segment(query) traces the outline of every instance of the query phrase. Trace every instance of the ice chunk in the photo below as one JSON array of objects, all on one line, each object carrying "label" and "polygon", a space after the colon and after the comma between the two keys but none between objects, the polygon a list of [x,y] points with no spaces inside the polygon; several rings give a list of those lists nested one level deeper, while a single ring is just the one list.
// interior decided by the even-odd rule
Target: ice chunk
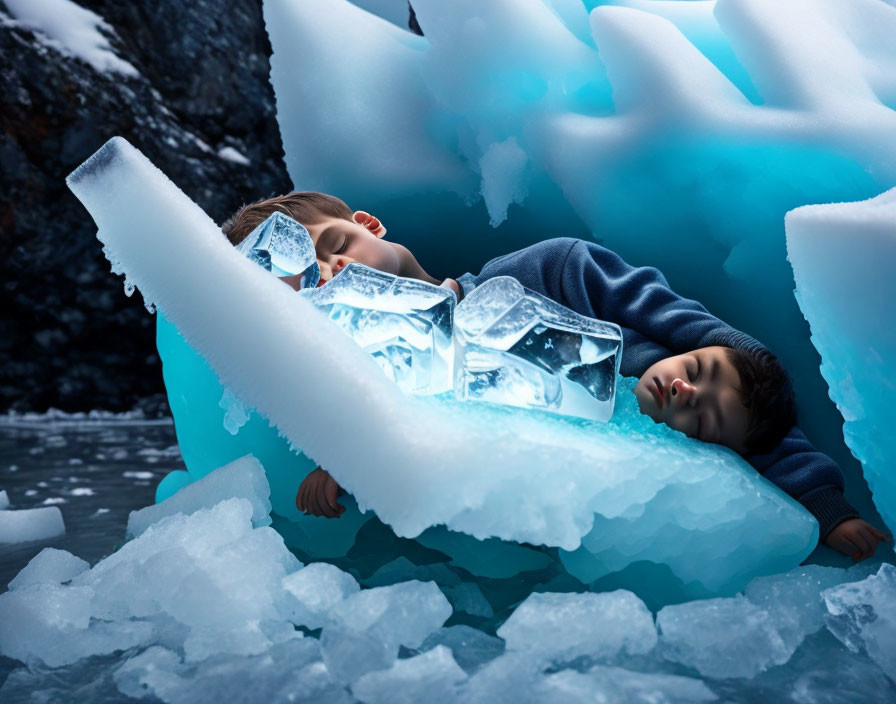
[{"label": "ice chunk", "polygon": [[397,661],[387,670],[366,673],[352,685],[352,693],[361,700],[369,704],[416,704],[423,701],[456,702],[462,701],[459,697],[456,687],[467,679],[467,675],[456,663],[449,648],[440,645],[420,655]]},{"label": "ice chunk", "polygon": [[843,435],[854,456],[862,462],[863,471],[881,516],[892,531],[896,531],[896,475],[889,468],[896,465],[896,444],[886,431],[896,422],[896,405],[893,400],[896,389],[896,333],[880,322],[892,318],[896,289],[893,280],[892,264],[896,259],[896,187],[868,201],[807,206],[789,212],[785,219],[788,258],[793,266],[797,301],[811,328],[811,339],[822,359],[821,373],[827,383],[829,396],[837,405],[843,417]]},{"label": "ice chunk", "polygon": [[[620,379],[612,422],[596,423],[498,405],[461,403],[448,397],[404,394],[382,374],[374,360],[342,333],[337,333],[311,302],[240,256],[203,212],[123,139],[113,139],[69,178],[69,184],[96,217],[107,252],[197,350],[181,343],[165,363],[180,364],[178,353],[204,356],[225,385],[259,413],[235,438],[222,429],[221,386],[208,402],[215,414],[213,443],[198,429],[183,428],[186,465],[197,464],[199,477],[215,466],[208,457],[232,452],[252,426],[273,423],[288,440],[271,442],[269,432],[263,450],[279,459],[267,467],[284,515],[295,514],[294,493],[303,475],[319,463],[356,499],[361,510],[371,509],[401,537],[414,537],[435,524],[482,539],[495,538],[561,548],[564,566],[586,584],[640,561],[662,565],[681,593],[692,586],[699,593],[737,591],[753,576],[781,571],[797,565],[817,543],[818,521],[730,450],[689,438],[641,414],[632,391],[635,379]],[[189,418],[195,400],[188,375],[169,391],[182,416]],[[339,536],[339,550],[351,545],[361,515],[348,534]],[[314,414],[307,413],[309,393],[314,396]],[[297,458],[289,448],[301,448],[308,458]],[[345,442],[345,428],[352,428],[353,442]],[[328,531],[331,521],[314,518]],[[560,466],[564,481],[555,481]]]},{"label": "ice chunk", "polygon": [[0,510],[4,510],[9,508],[10,503],[8,497],[7,493],[4,489],[4,491],[0,491]]},{"label": "ice chunk", "polygon": [[0,544],[47,540],[65,534],[65,527],[59,507],[53,506],[41,508],[14,510],[5,510],[0,513]]},{"label": "ice chunk", "polygon": [[237,245],[237,250],[278,277],[300,276],[300,288],[314,288],[320,279],[320,271],[313,242],[306,228],[292,218],[281,212],[274,212]]},{"label": "ice chunk", "polygon": [[877,573],[859,582],[845,584],[826,590],[823,595],[829,613],[825,620],[830,631],[853,652],[859,652],[864,649],[873,660],[892,678],[896,670],[896,567],[885,562]]},{"label": "ice chunk", "polygon": [[171,497],[162,502],[131,513],[128,520],[128,538],[137,537],[146,531],[148,527],[166,517],[179,513],[189,515],[203,508],[209,508],[226,499],[236,497],[248,499],[252,505],[252,522],[255,527],[270,525],[270,489],[262,466],[255,457],[248,455],[217,469],[199,480],[186,486]]},{"label": "ice chunk", "polygon": [[557,661],[571,660],[583,655],[600,659],[611,658],[624,651],[631,655],[645,653],[652,649],[658,640],[652,616],[642,601],[630,592],[618,590],[613,592],[574,594],[550,593],[534,593],[518,606],[511,616],[498,630],[498,635],[506,640],[508,651],[519,651],[540,659]]},{"label": "ice chunk", "polygon": [[359,591],[360,587],[351,575],[328,563],[319,562],[310,564],[282,579],[283,588],[295,599],[290,604],[290,621],[314,630],[332,622],[330,615],[335,606],[349,596]]},{"label": "ice chunk", "polygon": [[457,625],[439,629],[428,636],[419,648],[424,651],[436,646],[441,645],[450,648],[458,665],[468,673],[473,673],[486,663],[502,654],[505,650],[505,645],[502,639],[491,636],[479,630],[466,625]]},{"label": "ice chunk", "polygon": [[616,381],[622,354],[622,339],[620,326],[579,315],[557,303],[526,288],[512,277],[495,277],[484,282],[458,305],[454,321],[455,356],[454,389],[456,397],[467,400],[479,400],[545,410],[606,422],[612,416],[615,398]]},{"label": "ice chunk", "polygon": [[232,435],[236,435],[241,427],[242,427],[249,421],[249,411],[238,397],[234,395],[232,391],[225,389],[218,404],[225,412],[223,424],[226,430]]},{"label": "ice chunk", "polygon": [[333,322],[374,358],[385,374],[401,388],[407,392],[436,394],[451,388],[451,373],[453,362],[451,327],[456,298],[450,290],[418,280],[400,277],[373,269],[357,262],[351,262],[322,287],[302,292]]},{"label": "ice chunk", "polygon": [[493,609],[476,584],[468,582],[452,587],[445,587],[443,590],[455,611],[461,611],[472,615],[490,619],[494,614]]},{"label": "ice chunk", "polygon": [[48,547],[44,549],[27,564],[9,583],[9,590],[19,589],[32,584],[45,583],[58,584],[69,581],[89,568],[89,563],[82,559],[77,557],[66,551]]},{"label": "ice chunk", "polygon": [[601,704],[630,704],[634,702],[650,703],[657,702],[676,702],[685,703],[717,701],[718,697],[701,681],[693,678],[667,674],[637,672],[617,667],[595,666],[583,673],[567,670],[548,675],[538,683],[533,693],[537,701],[561,701],[571,704],[595,702],[595,693],[599,693]]},{"label": "ice chunk", "polygon": [[29,663],[40,661],[51,667],[58,667],[88,656],[123,650],[146,643],[153,634],[152,624],[140,621],[113,622],[91,621],[91,603],[94,593],[90,588],[43,583],[31,585],[0,595],[0,654]]}]

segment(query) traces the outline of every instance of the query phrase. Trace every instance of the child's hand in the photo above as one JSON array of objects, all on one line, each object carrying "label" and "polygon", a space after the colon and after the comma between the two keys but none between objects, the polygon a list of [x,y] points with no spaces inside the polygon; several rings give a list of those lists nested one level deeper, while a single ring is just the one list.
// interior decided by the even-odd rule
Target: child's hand
[{"label": "child's hand", "polygon": [[296,506],[300,511],[317,516],[324,516],[329,518],[340,517],[346,507],[336,502],[341,486],[325,471],[319,466],[305,477],[298,490],[296,498]]},{"label": "child's hand", "polygon": [[844,521],[837,525],[828,535],[824,541],[827,545],[847,555],[851,555],[854,562],[873,556],[879,541],[883,540],[892,543],[892,536],[887,536],[860,518],[852,518]]},{"label": "child's hand", "polygon": [[355,222],[365,227],[373,234],[379,237],[386,233],[386,229],[377,218],[364,211],[357,211],[353,213],[353,218]]}]

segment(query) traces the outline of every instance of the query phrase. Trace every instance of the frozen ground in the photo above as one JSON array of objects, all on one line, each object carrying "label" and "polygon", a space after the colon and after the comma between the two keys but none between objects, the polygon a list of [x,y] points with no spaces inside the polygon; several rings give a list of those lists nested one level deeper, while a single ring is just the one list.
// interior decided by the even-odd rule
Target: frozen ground
[{"label": "frozen ground", "polygon": [[[492,603],[488,583],[446,563],[445,555],[376,530],[362,538],[365,545],[337,562],[304,564],[303,555],[288,551],[277,533],[253,516],[253,506],[264,505],[268,488],[254,480],[261,468],[250,458],[229,469],[231,493],[240,497],[221,501],[221,485],[195,493],[173,509],[190,512],[214,494],[214,504],[191,513],[163,516],[166,503],[152,509],[155,523],[124,544],[127,509],[150,502],[152,485],[162,473],[179,465],[171,425],[80,423],[67,425],[47,421],[0,425],[1,475],[14,508],[59,498],[70,531],[52,545],[89,559],[84,563],[60,551],[45,551],[0,594],[0,701],[751,701],[772,696],[790,702],[891,702],[896,696],[896,571],[892,565],[868,562],[847,570],[813,565],[754,581],[735,598],[696,601],[664,607],[657,614],[629,591],[584,592],[584,585],[537,582],[545,577],[534,571],[521,575],[517,598],[509,604]],[[42,546],[34,543],[1,554],[3,587]]]}]

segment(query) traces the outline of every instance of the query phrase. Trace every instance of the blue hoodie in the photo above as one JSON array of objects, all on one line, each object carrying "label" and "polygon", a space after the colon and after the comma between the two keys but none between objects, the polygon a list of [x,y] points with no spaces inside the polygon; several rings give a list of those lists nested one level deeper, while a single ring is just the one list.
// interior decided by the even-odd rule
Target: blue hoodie
[{"label": "blue hoodie", "polygon": [[[618,324],[623,333],[623,354],[619,369],[622,375],[639,377],[653,364],[662,359],[704,347],[717,345],[750,350],[766,349],[759,342],[712,315],[697,301],[684,298],[673,292],[663,274],[655,267],[632,267],[610,250],[595,243],[572,238],[555,238],[490,260],[473,280],[475,286],[495,276],[512,276],[525,286],[583,315]],[[803,505],[819,521],[822,541],[839,522],[859,515],[843,498],[843,472],[833,460],[815,449],[795,424],[770,453],[752,455],[745,458],[757,471]]]}]

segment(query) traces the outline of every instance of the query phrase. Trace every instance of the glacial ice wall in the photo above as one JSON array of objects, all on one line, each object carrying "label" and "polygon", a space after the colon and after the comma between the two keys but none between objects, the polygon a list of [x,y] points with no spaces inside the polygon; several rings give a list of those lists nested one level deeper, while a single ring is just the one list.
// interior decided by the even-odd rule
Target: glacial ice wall
[{"label": "glacial ice wall", "polygon": [[788,213],[786,219],[788,257],[794,269],[797,300],[811,328],[813,342],[822,358],[821,372],[828,384],[831,399],[836,403],[844,419],[843,433],[850,449],[861,462],[878,510],[892,532],[896,530],[896,446],[892,434],[896,421],[896,333],[892,326],[896,302],[893,268],[896,263],[896,188],[867,201],[801,207]]},{"label": "glacial ice wall", "polygon": [[[678,293],[701,301],[716,315],[768,344],[791,372],[800,405],[800,425],[820,448],[845,465],[851,458],[839,439],[842,420],[829,400],[804,318],[793,296],[794,276],[786,258],[783,218],[787,211],[806,204],[866,199],[896,184],[896,7],[880,0],[684,0],[547,1],[539,0],[417,0],[413,4],[425,37],[414,36],[345,1],[265,0],[264,13],[273,49],[271,72],[288,170],[296,188],[330,191],[355,207],[375,212],[389,227],[389,236],[408,246],[427,269],[448,277],[479,269],[486,259],[545,238],[564,235],[591,236],[633,264],[658,266]],[[859,476],[847,478],[858,497]]]},{"label": "glacial ice wall", "polygon": [[[561,548],[567,570],[587,583],[641,560],[667,566],[682,583],[717,592],[734,591],[755,575],[782,571],[800,562],[817,543],[817,522],[799,505],[763,479],[731,449],[696,441],[639,413],[632,388],[636,380],[621,378],[613,423],[595,423],[497,406],[463,404],[444,396],[428,398],[405,395],[381,373],[374,360],[289,287],[239,254],[208,217],[138,151],[121,138],[113,138],[68,178],[70,187],[92,214],[114,271],[126,273],[126,288],[137,286],[149,306],[156,305],[242,401],[270,421],[295,447],[326,468],[356,499],[361,510],[371,509],[400,536],[413,537],[438,524],[481,539],[493,537]],[[204,405],[220,411],[221,387],[215,388]],[[172,398],[191,393],[189,384],[171,392]],[[178,420],[178,437],[193,431]],[[217,431],[227,436],[218,414]],[[250,445],[230,460],[255,450]]]}]

